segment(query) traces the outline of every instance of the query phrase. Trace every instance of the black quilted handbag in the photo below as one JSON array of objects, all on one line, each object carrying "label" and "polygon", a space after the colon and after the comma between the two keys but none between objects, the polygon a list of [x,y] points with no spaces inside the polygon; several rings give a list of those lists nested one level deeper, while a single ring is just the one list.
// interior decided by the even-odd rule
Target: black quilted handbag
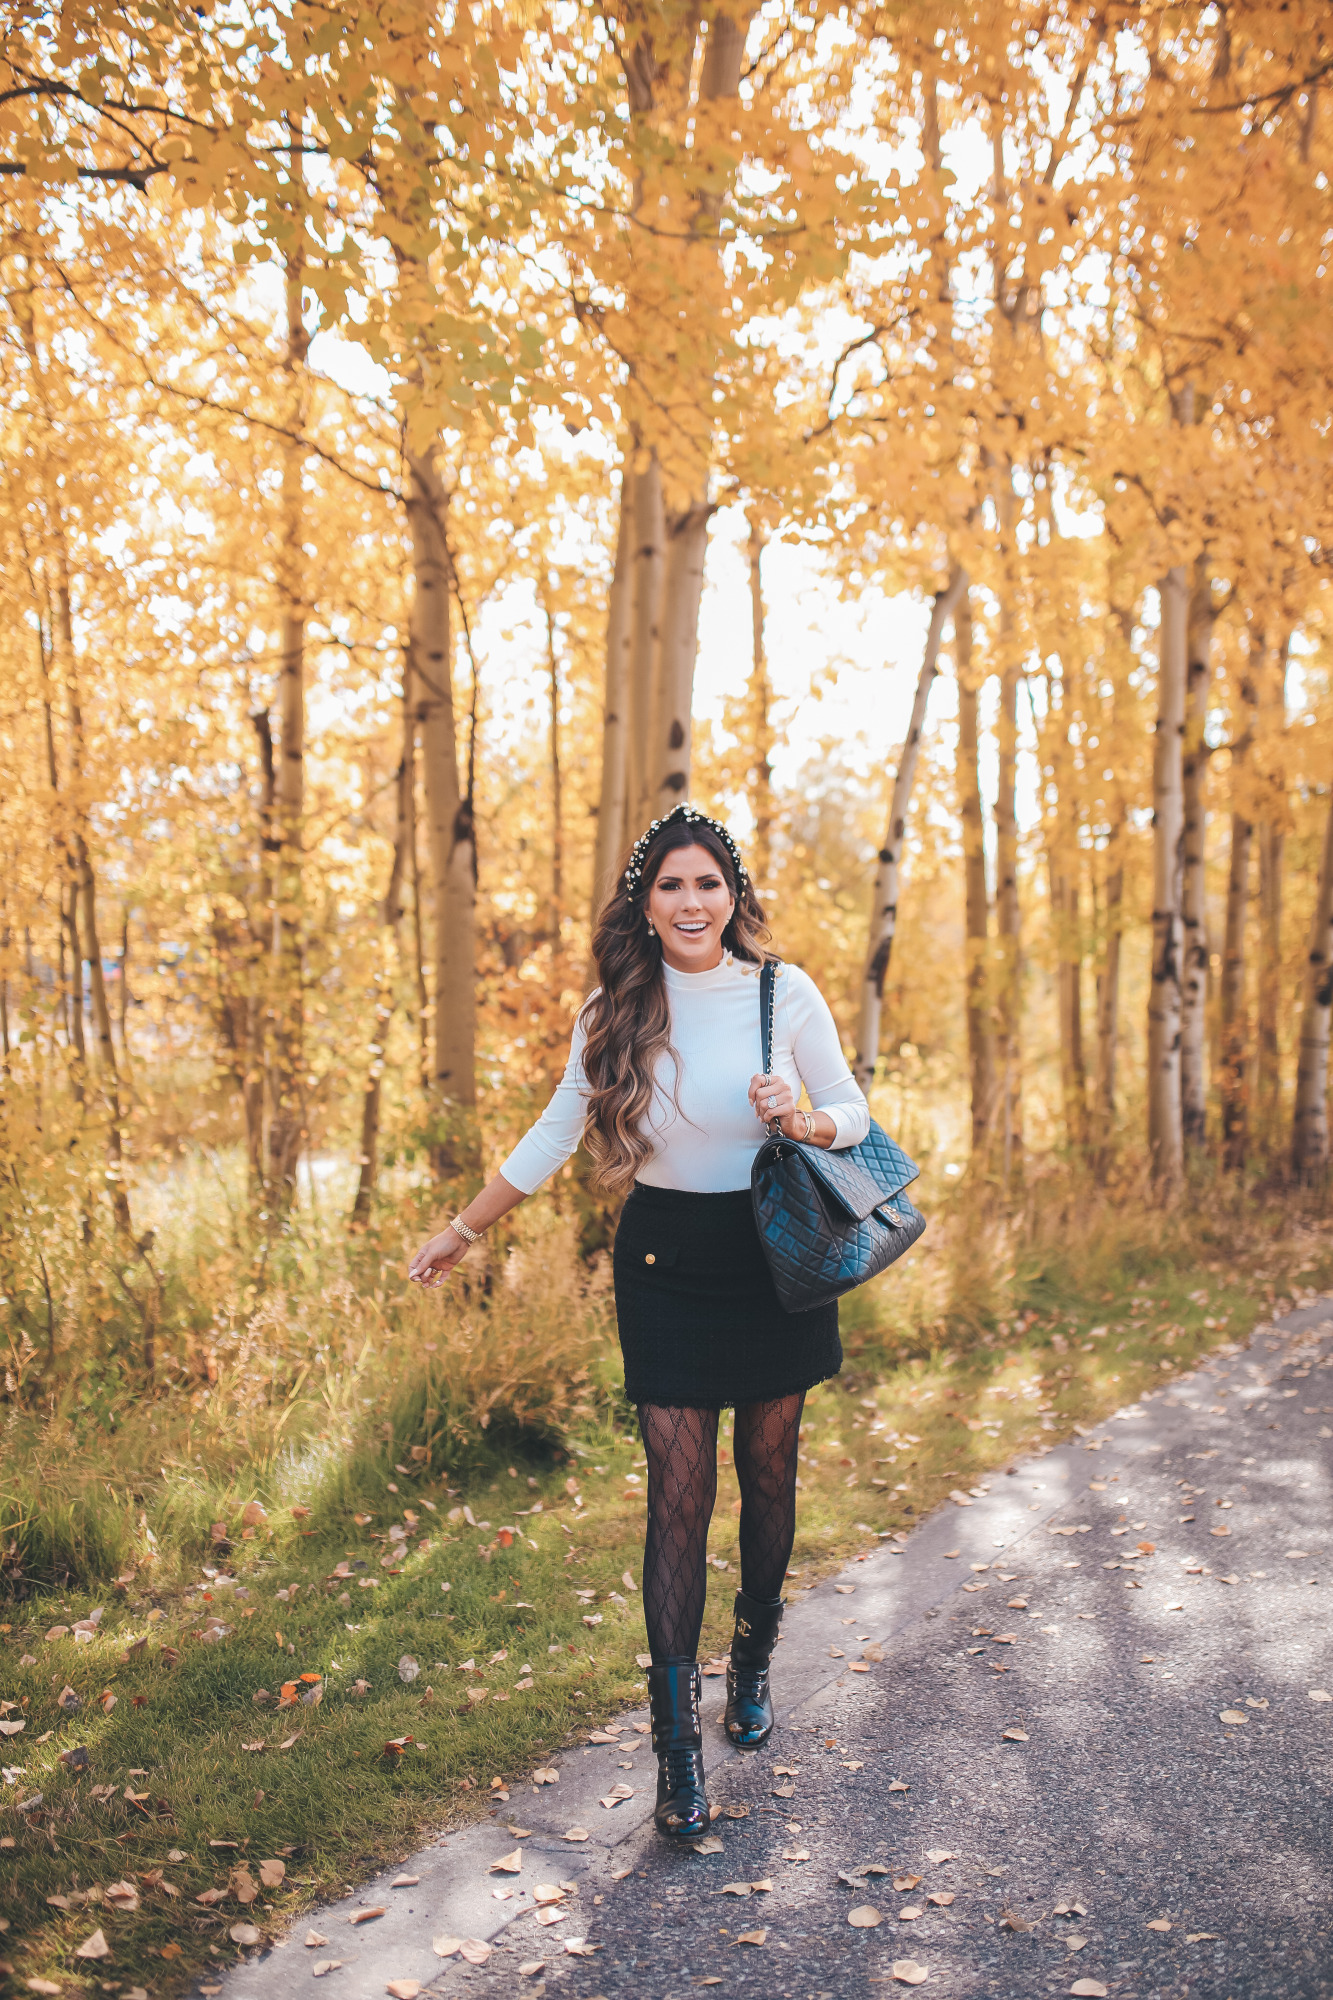
[{"label": "black quilted handbag", "polygon": [[[788,1139],[775,1124],[754,1159],[751,1183],[752,1204],[760,1239],[782,1306],[789,1312],[807,1311],[827,1303],[862,1284],[899,1259],[922,1236],[927,1222],[903,1192],[920,1172],[915,1164],[872,1118],[866,1140],[838,1152]],[[776,966],[770,960],[761,972],[761,1033],[763,1073],[769,1073],[773,1044]]]}]

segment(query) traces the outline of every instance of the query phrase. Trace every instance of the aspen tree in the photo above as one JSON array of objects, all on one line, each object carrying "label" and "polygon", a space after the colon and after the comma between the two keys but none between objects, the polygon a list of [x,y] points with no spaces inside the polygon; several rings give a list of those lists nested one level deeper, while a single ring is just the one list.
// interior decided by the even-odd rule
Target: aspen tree
[{"label": "aspen tree", "polygon": [[871,1089],[878,1060],[883,997],[896,931],[906,827],[931,689],[939,670],[939,658],[945,630],[969,588],[965,570],[955,565],[945,585],[935,593],[911,714],[894,781],[884,842],[878,853],[872,900],[868,954],[863,978],[854,1075],[863,1091]]},{"label": "aspen tree", "polygon": [[1297,1074],[1292,1124],[1291,1161],[1294,1174],[1303,1181],[1316,1182],[1326,1175],[1329,1161],[1328,1096],[1328,1069],[1330,1025],[1333,1020],[1333,795],[1330,791],[1326,810],[1324,838],[1303,985]]},{"label": "aspen tree", "polygon": [[1182,914],[1181,1090],[1183,1142],[1187,1151],[1199,1151],[1205,1143],[1207,1106],[1206,1025],[1209,955],[1205,870],[1207,745],[1205,734],[1209,700],[1213,627],[1217,616],[1206,556],[1201,553],[1195,560],[1187,636],[1186,723],[1182,771],[1183,809],[1181,910]]},{"label": "aspen tree", "polygon": [[653,453],[634,479],[634,525],[632,623],[629,702],[628,794],[632,813],[619,839],[621,847],[638,833],[653,815],[652,723],[658,708],[666,562],[666,525],[660,464]]},{"label": "aspen tree", "polygon": [[960,591],[952,614],[959,712],[957,764],[957,785],[963,841],[965,900],[965,979],[973,1158],[984,1167],[991,1135],[995,1096],[995,1059],[988,976],[989,906],[979,768],[979,681],[973,666],[973,624],[967,589]]},{"label": "aspen tree", "polygon": [[363,1089],[357,1186],[350,1218],[352,1227],[363,1227],[368,1220],[378,1177],[382,1092],[388,1034],[394,1011],[395,977],[401,972],[404,892],[415,842],[416,704],[409,653],[404,659],[402,690],[402,745],[395,785],[395,824],[390,871],[380,912],[382,945],[374,970],[374,1019],[366,1083]]},{"label": "aspen tree", "polygon": [[307,416],[304,376],[309,341],[303,316],[303,262],[298,252],[289,252],[284,261],[286,336],[283,364],[288,435],[282,446],[281,522],[278,579],[281,600],[278,705],[280,728],[273,816],[275,843],[273,888],[270,1065],[270,1096],[266,1172],[270,1210],[276,1214],[294,1197],[297,1166],[305,1134],[305,1089],[303,1067],[305,986],[302,846],[305,793],[305,511],[302,494],[303,454],[300,443]]},{"label": "aspen tree", "polygon": [[470,803],[461,784],[454,711],[450,598],[452,564],[447,535],[448,494],[432,453],[414,451],[409,457],[410,485],[406,505],[412,549],[414,585],[410,617],[411,684],[417,690],[422,770],[433,903],[432,1089],[441,1110],[433,1152],[440,1173],[469,1168],[476,1150],[471,1118],[476,1104],[475,1049],[475,845]]},{"label": "aspen tree", "polygon": [[625,844],[631,763],[629,742],[630,724],[631,653],[634,639],[634,471],[627,457],[622,466],[613,572],[608,599],[602,715],[601,773],[591,915],[594,926],[600,909],[615,887],[617,862]]},{"label": "aspen tree", "polygon": [[1244,1165],[1249,1140],[1250,1034],[1247,985],[1248,939],[1254,824],[1251,768],[1265,644],[1264,633],[1250,626],[1246,661],[1240,673],[1230,771],[1231,802],[1229,855],[1220,1003],[1219,1087],[1224,1167],[1235,1171]]},{"label": "aspen tree", "polygon": [[1258,889],[1259,944],[1256,1016],[1254,1108],[1256,1132],[1264,1151],[1270,1150],[1277,1138],[1282,1090],[1279,1025],[1283,984],[1282,941],[1283,879],[1288,812],[1285,771],[1287,720],[1286,680],[1291,636],[1289,628],[1265,665],[1259,716],[1259,748],[1265,777],[1260,801]]},{"label": "aspen tree", "polygon": [[1180,846],[1183,829],[1183,743],[1185,718],[1188,591],[1185,567],[1173,564],[1161,582],[1158,681],[1153,770],[1153,934],[1148,1025],[1148,1115],[1150,1152],[1154,1177],[1167,1189],[1178,1183],[1183,1165],[1180,1075],[1181,969]]},{"label": "aspen tree", "polygon": [[773,734],[771,711],[772,696],[766,650],[762,555],[768,539],[759,518],[753,517],[746,546],[751,614],[751,669],[746,701],[748,729],[746,793],[752,820],[752,871],[761,899],[770,878],[774,805],[772,764]]}]

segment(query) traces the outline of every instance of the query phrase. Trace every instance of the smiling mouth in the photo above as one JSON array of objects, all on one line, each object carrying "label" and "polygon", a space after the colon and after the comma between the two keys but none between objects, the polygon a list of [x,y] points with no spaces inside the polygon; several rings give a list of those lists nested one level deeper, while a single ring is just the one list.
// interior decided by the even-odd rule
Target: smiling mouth
[{"label": "smiling mouth", "polygon": [[677,922],[672,926],[686,935],[695,936],[704,934],[710,928],[705,920],[697,922]]}]

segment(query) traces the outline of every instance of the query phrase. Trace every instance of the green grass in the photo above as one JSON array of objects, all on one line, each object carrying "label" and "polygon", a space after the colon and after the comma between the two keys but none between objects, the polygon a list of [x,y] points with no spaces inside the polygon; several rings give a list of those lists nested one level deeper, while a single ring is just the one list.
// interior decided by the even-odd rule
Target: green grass
[{"label": "green grass", "polygon": [[[543,1237],[544,1285],[484,1309],[476,1299],[379,1305],[373,1350],[246,1396],[244,1368],[211,1389],[122,1410],[114,1428],[69,1416],[9,1423],[0,1496],[11,1597],[0,1606],[0,1694],[24,1729],[5,1738],[2,1761],[22,1768],[0,1794],[0,1902],[11,1925],[0,1944],[19,1984],[36,1975],[91,1993],[104,1978],[166,1996],[191,1972],[244,1955],[228,1934],[242,1920],[269,1936],[313,1901],[406,1851],[423,1828],[479,1813],[496,1780],[518,1781],[587,1725],[640,1700],[641,1451],[617,1394],[601,1293],[580,1294]],[[1074,1231],[1055,1203],[1022,1225],[944,1217],[934,1249],[847,1302],[845,1374],[809,1398],[793,1583],[804,1584],[1030,1447],[1086,1427],[1222,1343],[1245,1337],[1280,1289],[1333,1276],[1327,1231],[1280,1208],[1247,1211],[1244,1246],[1225,1215],[1155,1216],[1107,1207]],[[738,1567],[726,1428],[703,1647],[724,1647]],[[541,1303],[542,1326],[564,1328],[556,1363],[574,1387],[562,1400],[530,1383],[510,1348]],[[283,1859],[286,1878],[246,1908],[232,1894],[234,1867]],[[45,1635],[102,1604],[105,1613],[92,1643]],[[112,1956],[92,1965],[73,1953],[100,1927]],[[128,1879],[139,1907],[117,1908],[102,1892]],[[258,1497],[267,1516],[244,1535],[244,1506]],[[320,1698],[278,1706],[284,1681]],[[204,1635],[211,1614],[229,1629],[213,1644]],[[86,1769],[61,1764],[70,1750],[87,1750]],[[417,1678],[399,1678],[403,1655],[419,1662]]]}]

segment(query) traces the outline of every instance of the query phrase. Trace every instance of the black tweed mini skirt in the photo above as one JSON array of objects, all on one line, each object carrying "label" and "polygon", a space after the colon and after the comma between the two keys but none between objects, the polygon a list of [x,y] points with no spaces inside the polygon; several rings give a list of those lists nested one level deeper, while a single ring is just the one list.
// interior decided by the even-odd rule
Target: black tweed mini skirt
[{"label": "black tweed mini skirt", "polygon": [[614,1289],[628,1401],[687,1407],[722,1407],[781,1398],[805,1390],[839,1373],[842,1363],[837,1302],[791,1314],[779,1302],[757,1232],[749,1192],[695,1193],[636,1184],[622,1211],[613,1250]]}]

